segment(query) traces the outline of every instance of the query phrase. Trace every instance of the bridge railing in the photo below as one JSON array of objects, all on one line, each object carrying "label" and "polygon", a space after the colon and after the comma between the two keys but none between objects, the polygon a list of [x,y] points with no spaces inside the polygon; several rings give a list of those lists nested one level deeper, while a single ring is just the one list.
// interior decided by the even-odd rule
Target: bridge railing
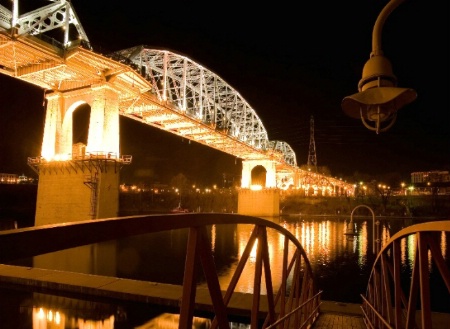
[{"label": "bridge railing", "polygon": [[[396,233],[379,252],[371,272],[365,296],[361,296],[363,300],[362,309],[368,328],[436,328],[442,326],[442,315],[446,315],[447,323],[443,327],[447,326],[450,319],[450,270],[444,258],[442,245],[448,245],[448,239],[450,232],[450,221],[438,221],[413,225]],[[432,292],[440,296],[432,296],[430,289],[430,280],[438,280],[442,282],[443,290]],[[405,263],[406,254],[412,255],[411,274],[404,274],[408,267]],[[434,310],[431,302],[438,302]]]},{"label": "bridge railing", "polygon": [[[309,261],[303,248],[294,235],[276,223],[259,218],[234,214],[214,214],[189,213],[157,215],[135,216],[84,221],[26,228],[0,232],[0,264],[65,249],[142,234],[181,229],[187,229],[189,233],[187,244],[181,301],[179,301],[179,328],[192,328],[193,318],[198,309],[195,299],[199,281],[197,276],[199,267],[203,270],[205,280],[211,299],[209,313],[212,319],[211,328],[230,328],[229,316],[230,310],[228,306],[236,290],[237,284],[252,255],[256,252],[253,266],[253,289],[248,311],[244,310],[244,318],[248,319],[252,328],[308,328],[314,323],[319,313],[321,291],[317,290]],[[208,234],[212,226],[248,224],[252,227],[250,236],[227,287],[221,287],[215,265],[212,244]],[[268,231],[272,234],[277,233],[283,243],[282,247],[270,248],[267,237]],[[282,269],[271,270],[270,250],[277,253],[277,257],[282,257]],[[202,312],[206,306],[202,305]]]}]

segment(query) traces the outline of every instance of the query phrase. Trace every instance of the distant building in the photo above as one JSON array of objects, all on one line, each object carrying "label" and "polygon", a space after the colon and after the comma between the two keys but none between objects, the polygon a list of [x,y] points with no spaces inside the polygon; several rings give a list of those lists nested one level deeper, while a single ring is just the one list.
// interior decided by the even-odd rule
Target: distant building
[{"label": "distant building", "polygon": [[414,188],[420,191],[436,194],[450,194],[450,176],[449,171],[439,171],[416,172],[411,173],[411,182],[414,186]]},{"label": "distant building", "polygon": [[432,183],[445,182],[450,182],[450,176],[449,171],[429,171],[425,172],[415,172],[411,173],[411,183],[414,184],[423,184],[421,183],[427,184],[428,182]]},{"label": "distant building", "polygon": [[28,177],[24,175],[20,175],[7,173],[0,173],[0,184],[31,184],[35,182],[35,179]]},{"label": "distant building", "polygon": [[0,184],[17,184],[19,180],[19,176],[17,174],[1,173],[0,174]]}]

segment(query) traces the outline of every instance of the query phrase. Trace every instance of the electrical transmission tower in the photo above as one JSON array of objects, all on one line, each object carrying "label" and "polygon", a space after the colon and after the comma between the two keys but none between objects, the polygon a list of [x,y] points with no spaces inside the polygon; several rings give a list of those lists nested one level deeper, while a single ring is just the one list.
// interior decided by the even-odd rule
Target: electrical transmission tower
[{"label": "electrical transmission tower", "polygon": [[313,116],[311,116],[310,123],[310,138],[309,151],[307,164],[308,168],[309,169],[313,168],[314,171],[317,172],[317,160],[315,143],[314,138],[314,121]]}]

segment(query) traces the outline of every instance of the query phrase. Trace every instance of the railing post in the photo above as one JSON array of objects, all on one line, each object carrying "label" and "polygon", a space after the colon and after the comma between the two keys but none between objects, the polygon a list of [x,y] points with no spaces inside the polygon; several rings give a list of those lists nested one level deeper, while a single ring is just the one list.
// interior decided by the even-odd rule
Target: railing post
[{"label": "railing post", "polygon": [[196,252],[198,243],[199,235],[198,228],[192,227],[189,230],[189,234],[185,264],[185,268],[183,282],[183,290],[180,308],[180,316],[179,329],[185,329],[192,328],[192,325],[196,292],[196,267],[199,262],[199,256]]}]

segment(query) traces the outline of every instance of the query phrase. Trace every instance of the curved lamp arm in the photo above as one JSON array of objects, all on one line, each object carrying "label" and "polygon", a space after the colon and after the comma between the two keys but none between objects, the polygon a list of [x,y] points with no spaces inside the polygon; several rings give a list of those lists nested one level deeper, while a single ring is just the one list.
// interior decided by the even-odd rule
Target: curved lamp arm
[{"label": "curved lamp arm", "polygon": [[374,24],[372,35],[372,51],[371,56],[383,55],[381,38],[382,40],[382,30],[386,21],[388,17],[399,5],[406,0],[390,0],[387,4],[382,10],[378,16]]},{"label": "curved lamp arm", "polygon": [[372,50],[369,59],[364,66],[363,70],[362,77],[358,84],[358,93],[348,96],[344,98],[341,105],[344,112],[349,116],[353,118],[361,119],[365,127],[377,133],[387,131],[394,123],[399,109],[415,100],[418,94],[411,88],[397,88],[397,79],[393,73],[390,61],[384,56],[381,45],[381,41],[382,29],[387,18],[404,0],[390,0],[380,13],[374,25],[372,37]]}]

